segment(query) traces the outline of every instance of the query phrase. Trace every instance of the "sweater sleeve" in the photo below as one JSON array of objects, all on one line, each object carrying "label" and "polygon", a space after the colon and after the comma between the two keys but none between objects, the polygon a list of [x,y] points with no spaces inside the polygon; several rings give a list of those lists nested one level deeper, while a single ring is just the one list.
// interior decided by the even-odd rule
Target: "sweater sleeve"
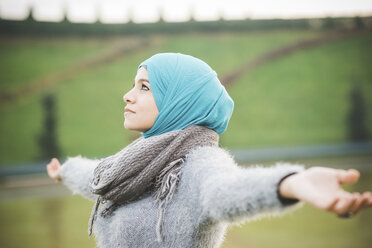
[{"label": "sweater sleeve", "polygon": [[201,202],[203,210],[205,216],[212,219],[233,222],[248,218],[254,218],[269,214],[278,214],[282,213],[291,206],[298,205],[296,201],[283,201],[278,194],[278,185],[282,178],[290,174],[297,173],[305,169],[302,165],[298,165],[283,163],[278,163],[274,166],[268,167],[257,166],[249,168],[238,166],[228,154],[224,151],[225,154],[215,154],[210,162],[212,162],[211,166],[206,165],[204,169],[200,171],[201,180],[200,191]]},{"label": "sweater sleeve", "polygon": [[97,195],[93,194],[90,189],[89,184],[94,172],[94,170],[98,164],[100,160],[95,160],[84,158],[80,156],[68,158],[66,162],[62,165],[61,171],[61,175],[63,183],[75,194],[79,194],[88,199],[93,201],[97,199]]}]

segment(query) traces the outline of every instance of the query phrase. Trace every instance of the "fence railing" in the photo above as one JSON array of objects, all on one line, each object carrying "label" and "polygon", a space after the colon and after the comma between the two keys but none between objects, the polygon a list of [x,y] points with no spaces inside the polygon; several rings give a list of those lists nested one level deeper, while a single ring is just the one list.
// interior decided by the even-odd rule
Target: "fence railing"
[{"label": "fence railing", "polygon": [[[361,143],[348,143],[340,144],[318,145],[287,147],[278,147],[254,149],[250,148],[244,149],[227,149],[238,163],[245,163],[260,162],[282,160],[290,160],[314,158],[337,157],[345,156],[372,155],[372,142],[365,142]],[[45,167],[48,161],[41,161],[32,163],[22,164],[4,165],[0,166],[0,178],[2,177],[19,175],[38,174],[46,173]]]},{"label": "fence railing", "polygon": [[347,156],[368,155],[372,155],[372,142],[361,142],[359,143],[347,143],[337,144],[317,145],[286,147],[261,148],[259,149],[232,149],[231,151],[236,161],[241,163],[258,162],[280,160],[289,160],[302,159],[317,158],[336,157]]}]

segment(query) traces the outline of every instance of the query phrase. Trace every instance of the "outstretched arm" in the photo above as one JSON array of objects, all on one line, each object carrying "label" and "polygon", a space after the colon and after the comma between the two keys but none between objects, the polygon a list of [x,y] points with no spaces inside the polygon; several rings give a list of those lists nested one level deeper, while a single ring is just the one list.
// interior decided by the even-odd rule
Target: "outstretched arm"
[{"label": "outstretched arm", "polygon": [[357,182],[359,178],[359,172],[355,170],[343,170],[318,167],[314,167],[305,171],[288,177],[280,184],[279,191],[282,197],[298,199],[307,203],[319,209],[332,212],[345,217],[356,214],[359,211],[365,208],[372,207],[372,196],[371,192],[366,192],[362,194],[356,192],[352,193],[344,191],[341,186],[342,184],[353,183]]},{"label": "outstretched arm", "polygon": [[279,198],[278,191],[278,185],[281,179],[287,175],[293,173],[301,172],[303,167],[289,164],[277,164],[276,166],[268,167],[242,168],[232,168],[228,171],[222,173],[212,174],[208,180],[202,185],[202,201],[203,207],[206,212],[207,216],[213,219],[233,222],[248,218],[254,218],[263,214],[276,214],[284,212],[288,206],[292,206],[296,202],[286,203]]},{"label": "outstretched arm", "polygon": [[95,168],[98,164],[100,160],[94,160],[83,158],[80,156],[76,156],[78,157],[69,158],[62,166],[57,159],[53,158],[47,166],[47,171],[49,176],[54,179],[58,181],[62,182],[75,194],[79,194],[86,198],[90,200],[95,200],[97,197],[97,195],[93,194],[90,189],[89,184]]},{"label": "outstretched arm", "polygon": [[249,218],[255,218],[260,215],[265,214],[272,214],[285,212],[287,207],[295,205],[296,201],[281,201],[278,194],[278,186],[281,179],[290,174],[294,173],[298,173],[304,170],[303,166],[281,163],[271,167],[262,167],[258,166],[254,167],[246,168],[236,165],[231,156],[222,149],[205,148],[201,148],[193,153],[189,160],[195,160],[198,165],[204,161],[203,165],[195,169],[196,177],[200,182],[200,199],[202,206],[204,217],[209,219],[226,221],[231,222],[240,221]]},{"label": "outstretched arm", "polygon": [[328,168],[316,167],[304,170],[302,166],[281,163],[271,167],[260,167],[246,168],[238,167],[229,156],[220,151],[204,148],[195,153],[195,160],[204,161],[212,166],[203,166],[199,169],[198,176],[201,182],[200,195],[205,217],[217,220],[232,221],[259,216],[266,213],[280,213],[288,207],[293,205],[298,200],[309,204],[319,209],[329,211],[342,216],[353,215],[362,209],[372,207],[372,192],[358,193],[348,193],[341,188],[341,184],[357,182],[360,173],[355,170],[339,170]]}]

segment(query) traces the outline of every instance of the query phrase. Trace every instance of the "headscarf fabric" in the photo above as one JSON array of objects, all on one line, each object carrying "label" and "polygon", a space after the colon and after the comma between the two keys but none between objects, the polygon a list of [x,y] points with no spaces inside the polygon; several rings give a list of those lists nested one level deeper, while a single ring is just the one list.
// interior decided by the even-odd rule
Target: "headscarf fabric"
[{"label": "headscarf fabric", "polygon": [[213,130],[219,134],[223,133],[226,129],[233,111],[234,103],[224,87],[219,80],[216,73],[208,64],[201,60],[192,56],[179,53],[159,53],[142,62],[138,68],[145,67],[147,70],[151,88],[159,113],[152,128],[140,134],[145,138],[162,134],[170,131],[181,130],[191,125],[201,125]]}]

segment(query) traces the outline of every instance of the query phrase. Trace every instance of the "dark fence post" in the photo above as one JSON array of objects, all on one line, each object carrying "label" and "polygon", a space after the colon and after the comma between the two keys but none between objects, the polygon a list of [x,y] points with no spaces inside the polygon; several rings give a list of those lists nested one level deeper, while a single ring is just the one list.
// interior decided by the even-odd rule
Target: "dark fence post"
[{"label": "dark fence post", "polygon": [[56,108],[55,95],[52,93],[48,93],[43,96],[42,104],[44,111],[44,121],[43,128],[42,132],[38,138],[38,143],[40,148],[41,154],[40,159],[50,159],[54,157],[60,157],[61,151],[58,145],[56,131],[57,122],[56,117]]},{"label": "dark fence post", "polygon": [[350,92],[350,109],[349,113],[347,117],[348,137],[350,141],[365,141],[369,139],[368,130],[366,124],[366,116],[365,103],[360,85],[358,82],[354,81],[353,86]]}]

